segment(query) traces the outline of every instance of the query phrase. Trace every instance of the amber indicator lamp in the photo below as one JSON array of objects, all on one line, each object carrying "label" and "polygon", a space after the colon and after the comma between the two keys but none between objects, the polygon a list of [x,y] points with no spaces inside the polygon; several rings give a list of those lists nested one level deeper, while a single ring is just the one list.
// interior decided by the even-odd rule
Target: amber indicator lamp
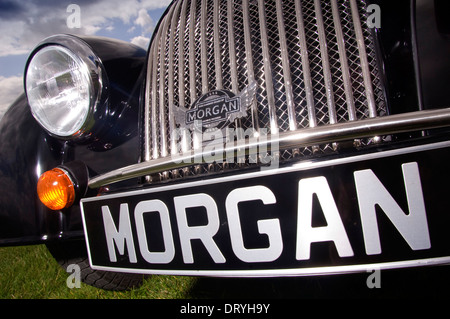
[{"label": "amber indicator lamp", "polygon": [[54,169],[47,171],[40,176],[37,185],[37,191],[40,201],[47,207],[52,210],[60,210],[71,206],[75,199],[75,186],[66,172],[59,168],[54,168]]}]

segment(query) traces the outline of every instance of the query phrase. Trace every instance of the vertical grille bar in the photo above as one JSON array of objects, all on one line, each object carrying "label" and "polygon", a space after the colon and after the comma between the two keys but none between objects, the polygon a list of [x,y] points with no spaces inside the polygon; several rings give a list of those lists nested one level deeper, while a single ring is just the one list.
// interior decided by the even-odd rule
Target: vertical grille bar
[{"label": "vertical grille bar", "polygon": [[278,126],[277,122],[275,105],[274,90],[273,82],[272,77],[272,68],[270,62],[269,46],[268,39],[266,17],[266,12],[264,2],[264,0],[258,0],[259,8],[259,15],[261,35],[262,51],[263,54],[264,74],[266,86],[268,104],[270,132],[273,134],[278,134]]},{"label": "vertical grille bar", "polygon": [[[169,56],[168,54],[169,61],[175,61],[174,51],[175,41],[175,37],[177,29],[178,12],[181,6],[181,1],[174,8],[174,12],[172,15],[170,31],[169,46]],[[167,88],[168,95],[168,105],[174,106],[175,84],[175,73],[174,69],[175,67],[174,63],[168,63],[168,90]],[[177,150],[175,136],[172,132],[174,132],[175,128],[174,116],[174,112],[171,106],[168,111],[169,130],[170,142],[170,153],[175,155]]]},{"label": "vertical grille bar", "polygon": [[238,92],[238,84],[237,67],[236,58],[235,39],[234,35],[233,12],[233,1],[229,0],[227,3],[227,8],[228,30],[228,40],[229,48],[230,68],[231,76],[232,92]]},{"label": "vertical grille bar", "polygon": [[344,88],[346,99],[347,109],[349,122],[356,120],[356,113],[353,94],[352,93],[352,87],[345,45],[344,37],[342,29],[341,18],[339,13],[338,8],[337,0],[331,0],[332,12],[335,31],[338,49]]},{"label": "vertical grille bar", "polygon": [[196,73],[195,50],[195,37],[196,15],[196,0],[191,0],[190,12],[189,31],[189,76],[190,92],[190,96],[191,104],[197,99],[196,84]]},{"label": "vertical grille bar", "polygon": [[222,75],[221,56],[220,45],[219,22],[219,12],[220,4],[219,0],[215,0],[214,3],[213,19],[214,25],[213,29],[214,39],[214,58],[215,62],[216,84],[216,89],[222,89],[223,87]]},{"label": "vertical grille bar", "polygon": [[[195,55],[196,41],[195,37],[196,19],[197,21],[196,12],[197,7],[196,0],[191,0],[190,12],[189,37],[189,62],[190,92],[191,104],[197,99],[196,78],[196,64]],[[198,134],[194,134],[193,139],[193,147],[196,151],[201,148],[201,142]]]},{"label": "vertical grille bar", "polygon": [[278,28],[280,41],[283,75],[286,93],[286,101],[288,114],[289,126],[289,130],[296,130],[297,128],[295,109],[293,93],[292,89],[293,87],[291,76],[289,60],[287,44],[285,27],[284,23],[283,10],[281,1],[276,1],[276,5]]},{"label": "vertical grille bar", "polygon": [[[146,89],[145,93],[145,97],[146,101],[144,109],[144,118],[145,122],[144,129],[144,160],[147,161],[151,160],[150,147],[151,143],[150,136],[152,126],[150,124],[151,118],[150,101],[154,101],[151,97],[154,90]],[[149,63],[148,66],[146,77],[147,86],[149,87],[152,80],[152,75],[157,73],[152,69],[155,67],[153,63]],[[149,56],[152,56],[152,52],[155,50],[150,49],[150,53]]]},{"label": "vertical grille bar", "polygon": [[367,59],[367,55],[365,47],[363,33],[359,16],[358,8],[355,0],[350,0],[350,3],[354,27],[361,65],[366,95],[369,111],[369,117],[376,117],[377,113],[374,95],[372,87],[371,77],[370,75],[369,64]]},{"label": "vertical grille bar", "polygon": [[308,52],[307,48],[305,31],[302,8],[301,5],[300,0],[296,0],[295,3],[296,16],[298,33],[299,42],[301,50],[301,61],[303,73],[306,96],[307,109],[308,111],[309,126],[313,127],[317,126],[317,122],[315,114],[315,109],[314,96],[312,82],[311,74],[309,66]]},{"label": "vertical grille bar", "polygon": [[[178,106],[184,107],[186,102],[185,95],[185,58],[185,43],[184,39],[186,30],[186,23],[187,1],[183,1],[179,18],[179,30],[178,53]],[[190,149],[187,140],[187,133],[184,129],[181,133],[181,148],[182,152],[186,152]]]},{"label": "vertical grille bar", "polygon": [[320,51],[322,63],[325,88],[325,94],[326,96],[329,115],[329,121],[331,125],[337,123],[337,119],[334,100],[331,74],[328,53],[325,32],[324,23],[322,13],[321,4],[320,0],[314,0],[315,13],[316,17],[318,33],[320,47]]},{"label": "vertical grille bar", "polygon": [[202,94],[208,93],[209,89],[208,79],[207,58],[207,54],[206,49],[207,51],[206,38],[206,28],[207,6],[207,0],[201,0],[201,12],[200,23],[201,41],[200,39],[201,47],[201,67],[202,89]]},{"label": "vertical grille bar", "polygon": [[[162,75],[159,79],[159,115],[160,141],[160,156],[165,158],[168,154],[167,135],[166,109],[165,111],[166,104],[165,99],[166,89],[165,91],[166,68],[166,62],[165,64],[167,45],[167,41],[166,41],[169,29],[170,23],[166,23],[163,28],[161,36],[161,52],[159,57],[160,59],[159,63],[160,65],[160,74]],[[175,6],[172,6],[168,15],[168,20],[171,21],[171,17],[173,13]]]},{"label": "vertical grille bar", "polygon": [[[153,64],[152,83],[152,88],[153,88],[151,96],[151,117],[152,126],[151,124],[152,130],[151,129],[152,137],[151,141],[152,149],[152,158],[155,159],[159,157],[159,153],[158,152],[159,148],[158,137],[158,127],[157,122],[158,124],[157,101],[158,101],[157,96],[157,66],[155,62],[158,58],[158,53],[159,45],[155,45],[153,48],[152,57]],[[160,39],[161,29],[159,29],[157,35],[157,39]]]},{"label": "vertical grille bar", "polygon": [[[243,10],[243,21],[245,53],[247,68],[248,84],[255,82],[254,66],[253,59],[252,47],[251,38],[250,21],[249,6],[249,0],[243,0],[242,8]],[[260,130],[259,124],[257,103],[256,99],[253,99],[251,107],[251,111],[253,128],[254,128],[258,134]]]},{"label": "vertical grille bar", "polygon": [[[231,79],[231,87],[233,92],[239,92],[238,81],[238,74],[236,56],[236,46],[234,32],[235,32],[234,27],[234,21],[233,16],[234,18],[234,1],[228,0],[227,3],[228,36],[229,52],[230,65]],[[238,130],[236,131],[238,139],[243,139],[242,132]],[[241,123],[240,119],[235,119],[235,123],[236,127],[241,127]]]},{"label": "vertical grille bar", "polygon": [[[144,159],[149,161],[182,152],[201,149],[202,128],[196,128],[192,131],[182,130],[181,139],[173,133],[177,128],[184,128],[185,124],[174,121],[184,109],[193,109],[196,99],[214,89],[226,89],[236,94],[255,82],[257,89],[245,116],[236,120],[232,128],[253,128],[258,132],[265,127],[273,134],[347,121],[352,121],[387,114],[382,95],[383,89],[378,73],[374,51],[374,43],[364,21],[365,0],[295,0],[291,1],[273,0],[180,0],[174,2],[162,20],[149,50],[144,129],[145,140]],[[330,144],[283,151],[280,158],[287,159],[300,154],[306,156],[312,155],[317,151],[324,153],[335,150]],[[182,171],[191,174],[209,170],[197,164],[193,170],[187,168]],[[160,176],[178,176],[179,172],[172,171]],[[368,139],[361,142],[365,145],[372,142]]]}]

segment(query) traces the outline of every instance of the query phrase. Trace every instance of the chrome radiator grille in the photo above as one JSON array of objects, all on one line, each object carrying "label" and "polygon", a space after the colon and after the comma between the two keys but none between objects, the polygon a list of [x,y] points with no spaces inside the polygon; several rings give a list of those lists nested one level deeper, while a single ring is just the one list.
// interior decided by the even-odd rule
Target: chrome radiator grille
[{"label": "chrome radiator grille", "polygon": [[[231,126],[259,130],[266,129],[272,134],[387,115],[382,86],[375,56],[375,48],[371,30],[367,26],[366,2],[362,0],[305,0],[283,1],[243,0],[229,1],[187,0],[174,2],[161,22],[150,48],[146,92],[144,159],[148,161],[169,157],[176,151],[171,133],[178,127],[174,119],[174,109],[178,107],[190,108],[194,101],[207,92],[218,89],[225,89],[234,93],[240,92],[253,82],[257,83],[257,91],[246,117],[236,120]],[[331,144],[283,151],[280,155],[283,160],[296,155],[309,155],[316,151],[320,152],[333,151]],[[193,143],[184,147],[190,150],[194,147]]]}]

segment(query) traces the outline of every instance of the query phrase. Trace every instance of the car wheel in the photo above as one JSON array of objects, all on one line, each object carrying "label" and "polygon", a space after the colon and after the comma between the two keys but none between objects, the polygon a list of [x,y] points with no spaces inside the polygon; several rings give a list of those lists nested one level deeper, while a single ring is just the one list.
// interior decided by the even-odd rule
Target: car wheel
[{"label": "car wheel", "polygon": [[47,243],[46,245],[48,250],[62,268],[67,272],[70,265],[78,265],[80,268],[80,280],[84,283],[94,287],[106,290],[112,290],[116,291],[127,290],[139,287],[143,282],[146,276],[139,274],[134,274],[118,272],[114,272],[95,270],[90,267],[87,255],[85,243],[84,241],[68,241],[66,242],[61,242]]}]

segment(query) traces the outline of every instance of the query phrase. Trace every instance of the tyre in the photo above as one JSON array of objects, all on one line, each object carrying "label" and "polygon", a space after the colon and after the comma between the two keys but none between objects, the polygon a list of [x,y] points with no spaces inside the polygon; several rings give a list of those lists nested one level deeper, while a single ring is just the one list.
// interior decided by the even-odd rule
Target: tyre
[{"label": "tyre", "polygon": [[65,241],[46,244],[48,250],[62,268],[67,271],[68,267],[75,264],[80,267],[80,280],[87,285],[106,290],[120,291],[132,289],[141,286],[146,276],[139,274],[134,274],[118,272],[114,272],[95,270],[90,267],[87,255],[86,246],[84,241]]}]

